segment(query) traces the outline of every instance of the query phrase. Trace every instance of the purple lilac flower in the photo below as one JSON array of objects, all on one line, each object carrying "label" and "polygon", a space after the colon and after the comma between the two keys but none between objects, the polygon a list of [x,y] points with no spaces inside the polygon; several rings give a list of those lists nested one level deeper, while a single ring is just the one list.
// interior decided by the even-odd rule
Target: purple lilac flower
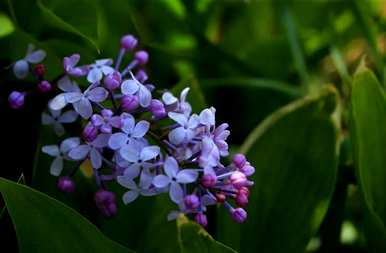
[{"label": "purple lilac flower", "polygon": [[145,108],[149,106],[151,101],[152,97],[151,93],[148,88],[141,83],[133,77],[132,76],[133,79],[124,80],[121,86],[121,90],[122,94],[127,95],[137,95],[139,99],[139,104],[143,107]]},{"label": "purple lilac flower", "polygon": [[102,80],[104,74],[106,76],[114,72],[114,68],[111,67],[111,66],[113,62],[111,59],[99,59],[101,60],[96,60],[94,64],[90,65],[90,70],[87,75],[87,79],[90,83],[94,84],[95,83],[99,83],[101,79]]},{"label": "purple lilac flower", "polygon": [[112,133],[112,129],[115,128],[121,128],[123,123],[123,119],[119,116],[113,116],[114,113],[110,110],[108,109],[104,109],[101,111],[101,115],[97,114],[95,114],[91,117],[91,121],[93,125],[99,129],[102,133]]},{"label": "purple lilac flower", "polygon": [[184,142],[188,142],[193,139],[195,135],[196,129],[199,123],[199,119],[198,115],[194,114],[190,116],[188,116],[184,114],[172,112],[167,113],[169,117],[180,125],[176,128],[169,132],[169,138],[170,142],[176,145],[178,145]]},{"label": "purple lilac flower", "polygon": [[34,51],[34,45],[30,44],[28,47],[26,55],[23,59],[19,60],[15,63],[13,67],[13,71],[15,75],[18,79],[22,79],[26,78],[29,72],[29,64],[35,64],[41,62],[46,56],[46,52],[43,50],[38,50]]},{"label": "purple lilac flower", "polygon": [[63,123],[70,123],[75,122],[78,116],[77,112],[76,112],[72,110],[67,111],[62,114],[60,110],[53,110],[49,108],[49,113],[47,113],[43,112],[42,115],[41,120],[43,125],[53,125],[54,130],[56,134],[60,136],[64,134],[65,132],[64,128],[62,124]]},{"label": "purple lilac flower", "polygon": [[74,54],[68,57],[64,57],[63,62],[63,64],[64,72],[68,75],[75,77],[80,77],[84,76],[88,74],[89,68],[88,66],[84,66],[76,67],[80,59],[80,55],[78,54]]},{"label": "purple lilac flower", "polygon": [[68,155],[69,151],[77,147],[80,143],[80,139],[77,137],[73,137],[66,139],[61,143],[60,147],[56,145],[53,145],[43,146],[41,151],[55,158],[52,163],[50,169],[50,171],[51,175],[58,176],[60,175],[62,170],[63,170],[63,160],[65,159],[69,160],[70,158]]},{"label": "purple lilac flower", "polygon": [[124,204],[127,204],[132,202],[136,199],[137,199],[139,195],[146,196],[151,196],[156,194],[157,193],[154,188],[152,189],[145,188],[146,184],[146,182],[142,181],[140,181],[139,187],[130,177],[126,176],[118,176],[117,178],[117,182],[122,186],[128,189],[129,189],[122,197]]}]

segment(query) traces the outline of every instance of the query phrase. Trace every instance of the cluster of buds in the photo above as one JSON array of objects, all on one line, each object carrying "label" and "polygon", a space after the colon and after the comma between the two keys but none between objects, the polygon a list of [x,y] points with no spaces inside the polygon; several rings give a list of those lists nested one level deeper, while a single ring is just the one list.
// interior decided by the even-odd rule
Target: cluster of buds
[{"label": "cluster of buds", "polygon": [[[122,197],[123,203],[128,204],[141,196],[150,196],[167,193],[176,205],[176,210],[170,212],[167,218],[172,221],[181,213],[193,217],[196,222],[205,227],[208,222],[205,213],[209,205],[221,204],[228,210],[233,220],[239,223],[246,221],[247,214],[244,208],[248,203],[249,188],[254,183],[248,179],[255,171],[243,154],[235,154],[227,166],[222,163],[222,159],[229,156],[227,140],[230,132],[226,123],[216,125],[214,107],[207,108],[196,114],[187,100],[189,88],[185,88],[178,97],[166,90],[160,97],[155,98],[153,92],[155,85],[148,83],[148,77],[143,68],[149,60],[148,52],[141,50],[136,50],[138,42],[134,36],[128,35],[121,38],[120,49],[114,65],[113,59],[100,59],[91,64],[79,66],[80,57],[77,53],[63,59],[64,72],[54,84],[58,93],[48,102],[48,110],[42,114],[42,124],[51,125],[58,135],[66,133],[63,125],[80,120],[83,127],[81,136],[67,137],[58,145],[47,145],[42,148],[43,152],[54,158],[50,168],[50,174],[59,177],[58,187],[61,191],[69,193],[76,191],[74,182],[71,177],[82,162],[89,161],[92,166],[93,176],[99,189],[95,195],[96,205],[103,215],[111,218],[117,211],[115,194],[107,189],[106,181],[115,181],[127,190]],[[30,50],[25,58],[15,63],[14,70],[17,77],[22,78],[32,72],[40,79],[38,89],[46,92],[49,83],[43,80],[44,66],[40,64],[31,69],[30,64],[43,59],[46,54],[41,50],[33,52]],[[22,93],[12,92],[9,98],[10,104],[13,108],[19,108],[23,103]],[[67,161],[77,161],[77,167],[64,176],[63,168]],[[76,79],[86,78],[88,85],[83,90],[78,86]],[[121,64],[126,54],[131,56],[128,64],[122,69]],[[35,57],[38,51],[41,57]]]}]

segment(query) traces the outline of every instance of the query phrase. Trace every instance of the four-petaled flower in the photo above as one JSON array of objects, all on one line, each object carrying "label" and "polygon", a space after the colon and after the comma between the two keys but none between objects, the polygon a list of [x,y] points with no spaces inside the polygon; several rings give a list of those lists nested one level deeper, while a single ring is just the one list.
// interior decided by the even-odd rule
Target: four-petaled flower
[{"label": "four-petaled flower", "polygon": [[153,185],[158,188],[162,188],[166,187],[170,185],[169,192],[170,197],[172,201],[178,204],[182,201],[184,193],[182,188],[180,184],[186,184],[194,182],[198,177],[198,171],[193,169],[184,169],[180,170],[179,166],[176,160],[172,157],[167,157],[164,163],[164,170],[166,175],[161,174],[154,177],[153,181]]},{"label": "four-petaled flower", "polygon": [[119,116],[113,116],[113,112],[112,111],[107,109],[103,109],[101,112],[101,115],[97,114],[94,114],[91,118],[92,124],[96,127],[103,133],[111,133],[113,127],[116,128],[121,128],[123,119]]},{"label": "four-petaled flower", "polygon": [[34,45],[30,44],[29,43],[26,55],[23,59],[16,61],[13,67],[13,71],[16,77],[20,79],[24,79],[28,74],[29,70],[29,65],[30,63],[35,64],[41,62],[46,56],[46,52],[43,50],[38,50],[34,51]]},{"label": "four-petaled flower", "polygon": [[80,55],[78,54],[74,54],[68,57],[64,57],[63,62],[63,67],[66,74],[71,76],[78,77],[84,76],[88,74],[89,68],[87,65],[83,66],[76,67],[76,65],[79,61],[80,59]]},{"label": "four-petaled flower", "polygon": [[49,108],[49,114],[44,112],[42,114],[42,124],[45,125],[53,125],[54,130],[56,134],[60,136],[64,134],[65,132],[64,128],[61,123],[70,123],[75,122],[78,116],[78,113],[72,110],[67,111],[62,114],[61,115],[61,110],[53,110]]},{"label": "four-petaled flower", "polygon": [[124,187],[129,189],[122,197],[123,202],[126,204],[133,202],[139,195],[146,196],[151,196],[156,194],[158,192],[154,189],[156,188],[151,189],[145,188],[144,189],[143,182],[139,182],[139,188],[137,185],[130,177],[124,176],[118,176],[117,178],[117,182]]},{"label": "four-petaled flower", "polygon": [[151,93],[147,87],[142,84],[132,76],[133,79],[124,80],[121,86],[121,92],[125,95],[137,95],[139,99],[139,104],[143,107],[145,108],[149,106],[151,102],[152,97]]},{"label": "four-petaled flower", "polygon": [[109,65],[112,65],[113,61],[110,59],[99,59],[101,60],[96,60],[95,64],[90,65],[90,71],[88,72],[87,79],[90,83],[94,84],[95,83],[99,83],[101,79],[102,80],[104,74],[106,76],[114,72],[114,68],[113,68]]},{"label": "four-petaled flower", "polygon": [[172,130],[169,134],[169,139],[172,144],[178,145],[184,142],[189,142],[194,138],[196,129],[199,123],[199,119],[198,115],[194,114],[190,116],[190,117],[186,115],[181,113],[169,112],[168,115],[170,118],[177,122],[180,126]]}]

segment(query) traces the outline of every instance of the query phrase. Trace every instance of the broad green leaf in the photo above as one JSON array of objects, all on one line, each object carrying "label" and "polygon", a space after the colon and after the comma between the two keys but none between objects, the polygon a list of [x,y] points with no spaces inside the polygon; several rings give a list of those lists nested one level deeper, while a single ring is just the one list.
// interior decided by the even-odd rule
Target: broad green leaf
[{"label": "broad green leaf", "polygon": [[26,186],[18,184],[0,177],[0,189],[11,217],[13,221],[18,239],[20,252],[37,252],[41,253],[64,252],[77,252],[81,253],[86,252],[101,252],[105,253],[110,252],[114,253],[125,252],[132,252],[132,251],[107,238],[92,224],[74,210],[44,194]]},{"label": "broad green leaf", "polygon": [[256,172],[253,178],[255,184],[251,189],[250,202],[247,209],[248,213],[248,218],[245,224],[234,224],[225,209],[220,209],[220,217],[217,224],[218,240],[242,252],[303,252],[310,239],[318,229],[327,210],[335,184],[337,171],[337,130],[331,115],[336,105],[337,95],[335,89],[329,87],[324,89],[318,94],[296,101],[280,109],[272,114],[251,133],[241,149],[256,168]]},{"label": "broad green leaf", "polygon": [[[386,220],[386,159],[385,152],[386,134],[385,130],[386,122],[386,105],[385,94],[373,73],[364,67],[354,76],[352,88],[351,107],[351,113],[352,117],[351,123],[352,137],[354,145],[354,162],[360,187],[363,193],[364,201],[369,209],[367,217],[370,223],[377,224],[378,230],[383,229],[383,241],[386,240],[385,224]],[[370,233],[367,237],[374,237],[374,233]],[[377,233],[377,237],[381,236],[381,233]]]},{"label": "broad green leaf", "polygon": [[0,38],[8,35],[14,31],[14,26],[12,22],[9,18],[8,16],[1,12],[0,13]]},{"label": "broad green leaf", "polygon": [[221,243],[214,240],[201,226],[194,222],[188,220],[185,216],[181,215],[177,221],[177,225],[179,240],[181,251],[181,253],[198,253],[196,252],[205,253],[236,253],[236,251]]}]

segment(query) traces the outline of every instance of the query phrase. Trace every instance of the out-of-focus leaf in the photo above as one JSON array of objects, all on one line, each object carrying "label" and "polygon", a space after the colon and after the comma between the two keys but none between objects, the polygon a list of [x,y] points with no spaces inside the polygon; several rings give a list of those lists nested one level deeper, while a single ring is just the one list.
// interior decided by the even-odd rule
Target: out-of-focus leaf
[{"label": "out-of-focus leaf", "polygon": [[296,101],[280,109],[271,115],[252,132],[241,149],[256,168],[256,172],[253,178],[255,184],[252,189],[248,209],[248,220],[242,225],[232,223],[228,213],[224,210],[218,221],[218,240],[242,252],[303,252],[310,239],[317,230],[327,210],[335,184],[337,169],[337,130],[331,115],[335,108],[337,101],[337,95],[335,89],[329,87],[324,89],[318,94]]},{"label": "out-of-focus leaf", "polygon": [[184,216],[181,215],[177,221],[177,226],[180,246],[181,248],[181,253],[198,253],[196,252],[205,253],[237,253],[233,249],[221,243],[214,240],[201,226],[194,222],[190,221]]},{"label": "out-of-focus leaf", "polygon": [[372,72],[363,66],[355,75],[352,87],[351,108],[351,121],[352,137],[354,145],[354,162],[360,187],[363,193],[364,201],[368,208],[367,217],[367,228],[374,227],[374,231],[368,230],[367,239],[375,243],[372,247],[380,247],[386,250],[386,233],[385,229],[386,217],[386,159],[385,152],[386,134],[385,130],[386,124],[386,105],[385,94],[376,78]]},{"label": "out-of-focus leaf", "polygon": [[2,178],[0,178],[0,191],[5,199],[6,205],[15,226],[18,239],[20,252],[37,252],[41,253],[50,252],[104,252],[102,253],[112,252],[117,253],[122,252],[132,252],[132,251],[105,237],[98,229],[79,214],[72,209],[48,196],[26,186],[20,185]]},{"label": "out-of-focus leaf", "polygon": [[0,12],[0,38],[8,35],[14,31],[14,26],[11,20],[10,20],[8,16],[3,13]]}]

